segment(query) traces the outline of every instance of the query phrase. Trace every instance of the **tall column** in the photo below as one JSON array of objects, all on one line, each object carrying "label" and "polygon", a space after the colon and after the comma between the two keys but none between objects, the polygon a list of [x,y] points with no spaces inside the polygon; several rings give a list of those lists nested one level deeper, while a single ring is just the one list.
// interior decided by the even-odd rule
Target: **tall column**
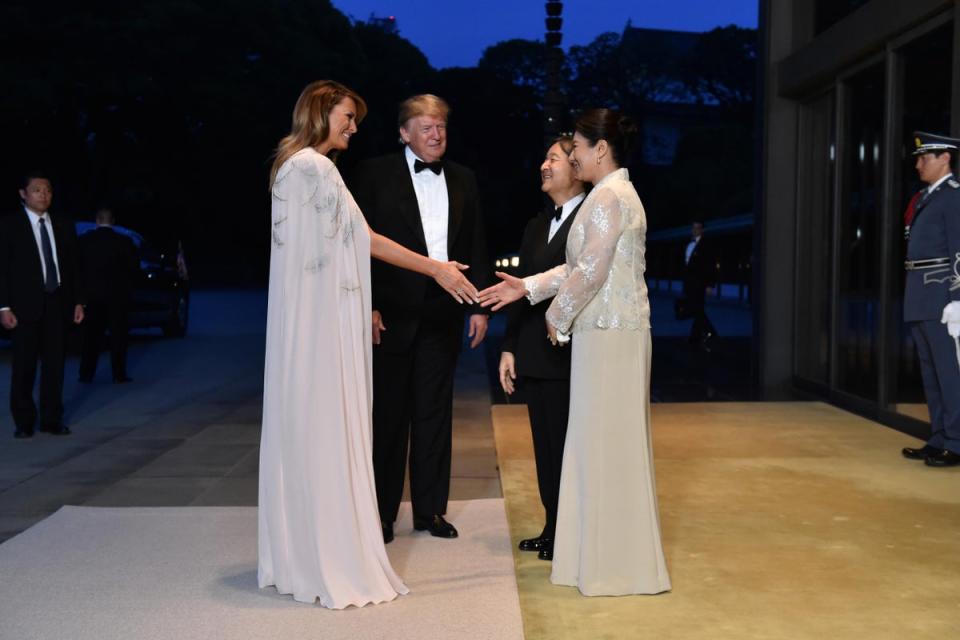
[{"label": "tall column", "polygon": [[562,123],[565,103],[563,95],[560,89],[561,83],[561,70],[563,65],[564,55],[563,51],[560,47],[562,40],[562,15],[563,3],[558,0],[550,0],[545,3],[546,15],[545,23],[546,29],[545,37],[546,47],[546,83],[544,99],[544,128],[545,144],[547,144],[559,134]]}]

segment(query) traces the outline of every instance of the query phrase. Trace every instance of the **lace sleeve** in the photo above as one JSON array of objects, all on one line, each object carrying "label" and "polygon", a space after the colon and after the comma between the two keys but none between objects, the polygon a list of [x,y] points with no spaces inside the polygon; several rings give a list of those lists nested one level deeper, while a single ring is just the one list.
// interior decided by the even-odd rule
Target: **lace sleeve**
[{"label": "lace sleeve", "polygon": [[524,278],[523,282],[528,293],[526,297],[532,305],[534,305],[555,295],[561,286],[566,281],[570,271],[568,265],[565,263],[547,271]]},{"label": "lace sleeve", "polygon": [[560,332],[568,334],[575,318],[597,293],[607,279],[623,227],[623,213],[616,193],[608,188],[596,194],[594,203],[583,221],[583,245],[565,279],[560,285],[555,298],[546,314],[547,320]]}]

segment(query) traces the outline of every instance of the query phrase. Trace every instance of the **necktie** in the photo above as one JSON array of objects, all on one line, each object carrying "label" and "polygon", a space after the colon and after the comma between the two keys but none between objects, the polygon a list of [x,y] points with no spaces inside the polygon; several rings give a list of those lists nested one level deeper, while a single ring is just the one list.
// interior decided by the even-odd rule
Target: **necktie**
[{"label": "necktie", "polygon": [[434,174],[439,175],[442,170],[442,161],[437,161],[426,163],[418,159],[415,159],[414,168],[415,173],[419,173],[426,169],[431,170]]},{"label": "necktie", "polygon": [[562,215],[563,209],[562,205],[561,207],[556,207],[554,210],[554,220],[556,221],[560,221]]},{"label": "necktie", "polygon": [[45,269],[45,277],[44,288],[47,293],[52,293],[59,287],[56,269],[56,265],[53,254],[51,241],[47,230],[45,217],[39,218],[39,224],[43,258]]}]

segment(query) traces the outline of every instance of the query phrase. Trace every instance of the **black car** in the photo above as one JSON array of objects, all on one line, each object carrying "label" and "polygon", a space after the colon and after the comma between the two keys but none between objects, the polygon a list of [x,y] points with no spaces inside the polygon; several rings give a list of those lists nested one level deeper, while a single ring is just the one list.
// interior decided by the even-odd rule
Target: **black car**
[{"label": "black car", "polygon": [[[173,252],[162,252],[153,246],[140,234],[130,229],[115,225],[111,229],[130,238],[138,250],[140,261],[139,277],[135,284],[130,307],[129,328],[143,328],[160,327],[166,337],[182,337],[186,335],[189,318],[189,281],[184,257],[179,247]],[[96,229],[96,224],[92,222],[76,222],[77,237]]]}]

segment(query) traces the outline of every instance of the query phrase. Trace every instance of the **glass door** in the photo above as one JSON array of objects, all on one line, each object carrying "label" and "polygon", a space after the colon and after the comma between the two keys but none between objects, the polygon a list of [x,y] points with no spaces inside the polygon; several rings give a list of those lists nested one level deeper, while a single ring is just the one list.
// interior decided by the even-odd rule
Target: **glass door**
[{"label": "glass door", "polygon": [[840,215],[836,229],[838,236],[837,256],[836,361],[836,386],[839,390],[864,399],[876,401],[879,389],[879,298],[883,155],[886,151],[883,147],[885,107],[885,68],[883,63],[878,63],[850,77],[843,85],[846,94],[842,140],[842,175],[840,195]]}]

